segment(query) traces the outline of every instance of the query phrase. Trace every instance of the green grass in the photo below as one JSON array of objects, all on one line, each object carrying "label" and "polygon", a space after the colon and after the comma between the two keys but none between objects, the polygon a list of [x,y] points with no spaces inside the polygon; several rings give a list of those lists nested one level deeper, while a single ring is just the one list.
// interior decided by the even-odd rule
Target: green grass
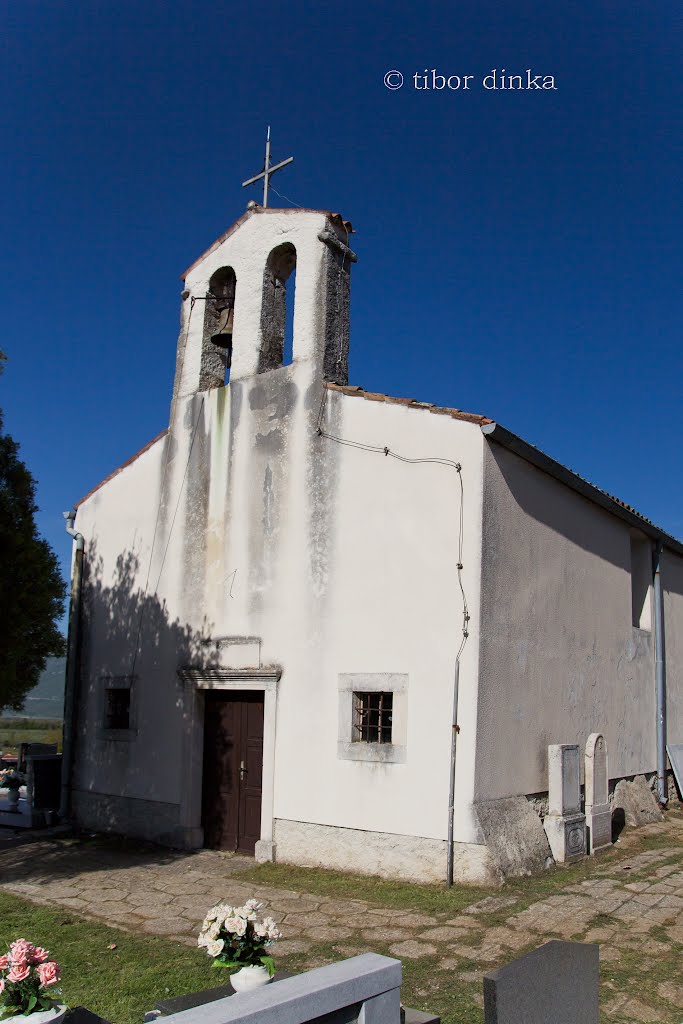
[{"label": "green grass", "polygon": [[62,734],[62,722],[57,719],[0,718],[0,752],[17,754],[19,743],[24,742],[56,743],[61,750]]},{"label": "green grass", "polygon": [[90,921],[66,911],[33,904],[11,895],[0,892],[0,950],[17,937],[24,937],[48,949],[62,966],[63,1000],[71,1007],[82,1005],[117,1024],[141,1024],[144,1012],[153,1008],[158,999],[213,987],[220,984],[207,956],[201,952],[165,939],[137,935]]},{"label": "green grass", "polygon": [[[640,833],[637,850],[621,849],[618,842],[609,853],[595,858],[587,857],[577,863],[553,867],[540,875],[510,879],[499,889],[455,885],[449,889],[443,884],[422,884],[380,879],[375,877],[322,869],[299,867],[287,864],[265,863],[234,873],[234,878],[309,894],[345,899],[365,900],[377,907],[397,908],[435,914],[442,913],[456,914],[485,897],[493,895],[517,898],[515,912],[536,901],[559,891],[566,885],[574,884],[603,873],[605,869],[618,871],[634,854],[671,846],[671,835],[644,834]],[[493,926],[510,917],[510,910],[505,908],[498,913],[486,914],[487,926]],[[683,817],[680,811],[669,811],[668,817]],[[628,880],[636,880],[641,876],[634,870]]]},{"label": "green grass", "polygon": [[[496,894],[516,897],[516,905],[475,918],[478,926],[458,943],[461,952],[454,970],[441,968],[438,961],[449,956],[448,949],[417,960],[403,959],[402,1001],[407,1005],[441,1014],[443,1024],[481,1024],[483,1017],[481,1007],[482,981],[464,981],[459,975],[469,971],[487,971],[522,955],[539,944],[538,936],[526,947],[503,955],[498,962],[483,963],[462,958],[464,947],[481,941],[486,931],[534,903],[594,875],[618,877],[636,854],[674,845],[671,833],[662,835],[631,832],[627,843],[598,858],[587,858],[575,865],[553,869],[540,876],[510,881],[502,890],[411,884],[343,873],[273,864],[256,865],[231,877],[309,894],[367,901],[371,906],[453,916],[483,897]],[[127,932],[82,918],[66,910],[38,905],[0,891],[0,948],[17,937],[25,937],[47,947],[63,966],[65,1000],[70,1006],[83,1005],[116,1024],[141,1024],[143,1013],[162,998],[199,991],[219,985],[208,957],[198,950],[167,940]],[[667,943],[668,952],[647,951],[647,937],[640,948],[623,948],[621,961],[603,962],[601,969],[601,1005],[603,1009],[624,992],[656,1009],[662,1024],[676,1024],[683,1016],[659,995],[658,986],[664,981],[677,981],[683,945],[672,942],[664,928],[653,927],[648,938]],[[304,953],[285,955],[274,951],[278,967],[297,972],[351,956],[364,944],[356,935],[346,942],[312,944]],[[609,915],[597,914],[589,924],[589,929],[616,923]],[[391,942],[373,941],[373,951],[389,955]],[[613,1024],[627,1024],[618,1010],[612,1018]],[[677,853],[657,864],[680,861]],[[573,938],[585,939],[588,928]],[[635,871],[625,873],[629,880],[637,877]],[[619,931],[626,938],[628,928]]]}]

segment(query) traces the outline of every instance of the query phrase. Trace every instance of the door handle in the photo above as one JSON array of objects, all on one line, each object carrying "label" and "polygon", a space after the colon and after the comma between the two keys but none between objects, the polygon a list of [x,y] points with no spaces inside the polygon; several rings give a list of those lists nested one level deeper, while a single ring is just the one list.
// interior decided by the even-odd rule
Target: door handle
[{"label": "door handle", "polygon": [[247,770],[246,765],[244,760],[243,759],[240,763],[240,780],[244,780],[245,774],[246,776]]}]

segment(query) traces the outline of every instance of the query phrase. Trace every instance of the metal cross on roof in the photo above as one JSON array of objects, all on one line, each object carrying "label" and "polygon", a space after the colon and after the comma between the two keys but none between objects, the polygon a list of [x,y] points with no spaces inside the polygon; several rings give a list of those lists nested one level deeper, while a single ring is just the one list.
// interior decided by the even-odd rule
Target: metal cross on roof
[{"label": "metal cross on roof", "polygon": [[264,179],[263,208],[267,208],[268,202],[269,178],[276,172],[292,162],[294,158],[290,157],[273,166],[270,165],[270,127],[268,125],[265,154],[264,169],[258,174],[242,183],[242,188],[255,183],[262,178]]}]

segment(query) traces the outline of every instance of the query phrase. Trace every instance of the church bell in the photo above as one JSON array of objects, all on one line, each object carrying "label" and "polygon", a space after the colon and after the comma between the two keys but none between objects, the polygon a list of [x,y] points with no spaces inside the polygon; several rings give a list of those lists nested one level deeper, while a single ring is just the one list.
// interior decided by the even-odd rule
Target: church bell
[{"label": "church bell", "polygon": [[234,316],[234,306],[228,306],[222,310],[220,314],[217,332],[211,336],[211,342],[219,348],[225,350],[226,354],[226,364],[229,369],[231,363],[233,326]]}]

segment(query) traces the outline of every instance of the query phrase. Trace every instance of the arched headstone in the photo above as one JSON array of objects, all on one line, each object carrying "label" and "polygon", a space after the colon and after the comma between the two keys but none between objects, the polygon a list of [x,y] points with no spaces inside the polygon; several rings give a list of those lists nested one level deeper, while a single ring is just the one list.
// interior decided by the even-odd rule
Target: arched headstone
[{"label": "arched headstone", "polygon": [[593,733],[588,738],[585,751],[585,802],[586,820],[590,853],[593,854],[611,846],[612,840],[611,810],[609,804],[609,784],[607,746],[604,736],[599,733]]}]

